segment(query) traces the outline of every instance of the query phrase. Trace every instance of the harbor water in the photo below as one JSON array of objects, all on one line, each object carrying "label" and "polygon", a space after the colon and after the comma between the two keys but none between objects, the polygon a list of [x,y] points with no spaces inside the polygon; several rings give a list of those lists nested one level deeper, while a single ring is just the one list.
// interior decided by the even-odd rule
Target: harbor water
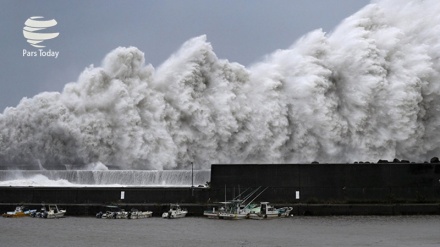
[{"label": "harbor water", "polygon": [[176,220],[170,220],[157,217],[135,220],[118,220],[98,219],[91,217],[68,217],[60,219],[16,218],[0,218],[0,246],[20,247],[31,246],[59,247],[64,246],[103,246],[107,247],[136,246],[223,246],[290,246],[381,246],[436,247],[440,246],[440,216],[339,216],[317,217],[296,217],[268,220],[247,220],[231,221],[208,219],[200,217],[188,217]]}]

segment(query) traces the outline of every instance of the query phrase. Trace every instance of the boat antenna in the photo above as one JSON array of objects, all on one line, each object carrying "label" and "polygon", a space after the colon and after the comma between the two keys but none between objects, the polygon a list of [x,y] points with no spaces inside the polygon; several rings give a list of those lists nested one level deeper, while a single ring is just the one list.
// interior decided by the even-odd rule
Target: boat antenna
[{"label": "boat antenna", "polygon": [[192,174],[191,172],[192,178],[192,186],[191,186],[193,189],[194,185],[194,175],[193,162],[191,162],[192,170]]},{"label": "boat antenna", "polygon": [[192,166],[191,175],[191,196],[194,197],[194,174],[193,163],[191,160],[191,168]]},{"label": "boat antenna", "polygon": [[226,183],[225,186],[225,198],[224,202],[226,202]]},{"label": "boat antenna", "polygon": [[246,190],[241,193],[239,193],[239,195],[235,198],[233,199],[237,199],[241,196],[247,191],[251,188],[247,188]]},{"label": "boat antenna", "polygon": [[261,187],[262,186],[259,187],[253,191],[243,199],[243,202],[247,201],[250,197],[256,193]]},{"label": "boat antenna", "polygon": [[248,203],[245,207],[247,207],[255,200],[269,187],[267,187],[261,191],[257,196]]},{"label": "boat antenna", "polygon": [[240,200],[240,185],[238,185],[238,197]]}]

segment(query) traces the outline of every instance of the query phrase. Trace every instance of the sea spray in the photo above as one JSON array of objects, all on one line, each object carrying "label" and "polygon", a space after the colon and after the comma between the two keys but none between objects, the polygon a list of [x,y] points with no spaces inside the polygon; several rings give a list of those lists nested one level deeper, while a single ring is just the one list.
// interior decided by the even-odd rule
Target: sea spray
[{"label": "sea spray", "polygon": [[57,186],[64,187],[87,186],[96,187],[115,186],[158,187],[189,187],[193,185],[197,187],[206,185],[210,180],[211,170],[197,170],[192,172],[191,170],[169,170],[165,171],[149,170],[57,170],[48,170],[44,171],[32,170],[0,170],[0,186]]},{"label": "sea spray", "polygon": [[439,154],[440,149],[440,14],[440,2],[432,0],[420,1],[383,0],[374,2],[345,20],[330,34],[317,30],[305,35],[289,48],[275,51],[264,60],[247,67],[218,58],[204,35],[189,40],[173,55],[158,68],[145,64],[145,55],[135,47],[120,47],[107,54],[100,67],[90,66],[80,75],[77,82],[67,84],[61,93],[42,93],[30,98],[24,98],[17,107],[8,107],[0,117],[0,164],[13,168],[38,169],[38,161],[45,168],[60,169],[83,166],[97,162],[120,169],[190,169],[192,161],[196,169],[209,168],[211,163],[262,163],[333,162],[372,161],[395,158],[422,161]]}]

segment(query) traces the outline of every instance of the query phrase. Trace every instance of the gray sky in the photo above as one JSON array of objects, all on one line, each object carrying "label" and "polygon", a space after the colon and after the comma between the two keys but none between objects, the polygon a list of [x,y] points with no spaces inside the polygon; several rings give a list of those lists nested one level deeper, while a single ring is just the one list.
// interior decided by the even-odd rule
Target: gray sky
[{"label": "gray sky", "polygon": [[[190,38],[205,34],[218,57],[247,66],[262,59],[266,55],[278,49],[287,48],[303,35],[315,29],[321,28],[326,32],[330,32],[344,19],[368,4],[370,0],[227,0],[210,1],[206,0],[129,1],[103,0],[78,1],[60,0],[28,1],[0,0],[0,50],[1,54],[0,77],[0,114],[7,106],[16,106],[23,97],[31,97],[43,91],[61,91],[66,83],[76,81],[80,73],[91,64],[98,66],[107,53],[119,46],[136,46],[145,53],[146,63],[150,63],[156,68]],[[30,51],[38,50],[27,43],[22,32],[26,20],[32,16],[43,16],[47,19],[54,19],[59,23],[51,31],[60,33],[58,37],[44,42],[46,46],[43,50],[59,51],[59,58],[45,57],[23,57],[23,49]]]}]

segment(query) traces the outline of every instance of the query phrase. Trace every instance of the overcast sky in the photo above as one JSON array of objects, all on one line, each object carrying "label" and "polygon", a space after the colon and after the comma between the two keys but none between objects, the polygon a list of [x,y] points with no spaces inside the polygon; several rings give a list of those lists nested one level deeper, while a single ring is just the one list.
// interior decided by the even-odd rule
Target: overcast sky
[{"label": "overcast sky", "polygon": [[[223,0],[219,1],[197,0],[118,1],[112,0],[72,1],[68,0],[56,1],[29,1],[1,0],[0,11],[1,54],[0,79],[0,114],[7,106],[16,106],[23,97],[31,97],[43,91],[61,91],[66,83],[76,81],[80,73],[91,64],[98,66],[107,53],[119,46],[136,46],[145,53],[146,63],[150,63],[156,68],[178,49],[182,43],[193,37],[206,34],[218,57],[247,66],[258,61],[275,50],[287,48],[303,35],[313,30],[320,28],[329,33],[344,19],[368,4],[370,0]],[[58,58],[48,57],[31,57],[23,56],[23,50],[39,51],[27,43],[23,35],[24,22],[31,16],[43,16],[47,19],[54,19],[59,23],[49,30],[60,33],[57,38],[45,41],[45,50],[59,51]]]}]

